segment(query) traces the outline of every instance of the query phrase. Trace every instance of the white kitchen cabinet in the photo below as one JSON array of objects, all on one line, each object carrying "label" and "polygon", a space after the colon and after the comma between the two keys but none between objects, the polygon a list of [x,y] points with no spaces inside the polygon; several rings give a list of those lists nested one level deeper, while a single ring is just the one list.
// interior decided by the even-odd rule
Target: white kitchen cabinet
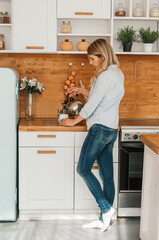
[{"label": "white kitchen cabinet", "polygon": [[[86,54],[86,52],[79,51],[77,48],[77,44],[84,38],[90,44],[98,38],[102,38],[107,39],[110,43],[112,42],[111,35],[112,24],[111,23],[111,0],[86,0],[88,1],[82,0],[83,1],[71,0],[66,1],[64,0],[58,0],[57,9],[57,52],[65,54],[69,53]],[[65,39],[69,39],[73,44],[74,46],[72,51],[63,51],[59,48],[62,41],[65,41]],[[71,27],[71,33],[61,33],[61,29],[62,21],[66,19],[70,21]]]},{"label": "white kitchen cabinet", "polygon": [[[153,6],[154,2],[159,4],[159,0],[150,1],[152,0],[139,0],[141,1],[135,0],[121,0],[123,1],[117,0],[112,0],[112,10],[113,30],[112,37],[113,41],[112,43],[114,51],[118,54],[144,54],[157,55],[159,54],[158,43],[156,42],[154,43],[153,48],[153,52],[148,53],[144,52],[144,48],[143,43],[133,43],[131,52],[123,52],[121,45],[121,43],[116,40],[117,36],[117,32],[122,28],[128,26],[133,26],[134,30],[139,30],[141,27],[146,28],[150,27],[151,31],[153,30],[157,31],[159,30],[158,25],[159,17],[150,17],[150,11]],[[126,16],[122,17],[118,17],[114,15],[120,2],[122,2],[126,12]],[[141,7],[143,11],[143,16],[141,17],[134,17],[133,14],[135,8],[137,3],[141,3]]]},{"label": "white kitchen cabinet", "polygon": [[33,52],[37,53],[41,52],[56,52],[56,0],[22,0],[24,1],[18,0],[13,0],[14,25],[14,52]]},{"label": "white kitchen cabinet", "polygon": [[[64,139],[73,143],[74,143],[74,133],[72,132],[19,132],[19,146],[20,144],[19,153],[19,207],[20,213],[30,210],[52,210],[59,211],[63,209],[73,211],[73,186],[74,164],[74,146],[69,146],[63,139],[62,146],[58,140],[63,135]],[[38,141],[42,140],[42,144],[38,143],[35,138],[33,138],[35,143],[28,144],[29,136],[30,134],[30,139],[36,134]],[[56,136],[53,141],[50,140],[55,134]],[[43,136],[39,140],[37,135]],[[43,143],[46,141],[46,144]]]},{"label": "white kitchen cabinet", "polygon": [[13,50],[13,32],[12,15],[12,0],[0,0],[0,11],[3,12],[8,12],[9,20],[10,18],[10,23],[0,23],[0,34],[3,34],[5,38],[5,48],[4,50],[0,50],[0,53],[5,53],[14,51]]},{"label": "white kitchen cabinet", "polygon": [[[75,207],[75,212],[99,212],[99,209],[97,204],[94,198],[88,189],[85,183],[81,177],[78,174],[76,170],[79,157],[82,145],[87,134],[87,132],[75,132],[75,204],[74,209]],[[114,174],[115,192],[114,207],[117,208],[117,202],[118,182],[118,137],[114,145],[113,152],[113,160]],[[96,161],[95,163],[92,170],[92,171],[95,175],[101,184],[102,186],[102,183],[99,173],[98,167]]]},{"label": "white kitchen cabinet", "polygon": [[[91,213],[99,212],[99,208],[94,198],[90,192],[88,188],[83,180],[78,174],[76,170],[77,166],[77,162],[75,165],[75,212],[93,212]],[[113,206],[116,208],[117,208],[117,191],[118,173],[118,163],[113,163],[114,170],[114,174],[115,192],[115,197]],[[100,177],[98,168],[97,163],[95,163],[92,170],[93,174],[97,177],[102,187],[102,182]]]},{"label": "white kitchen cabinet", "polygon": [[101,19],[102,18],[106,18],[104,19],[110,18],[110,0],[86,0],[88,1],[83,0],[77,1],[79,0],[58,0],[58,7],[57,5],[58,13],[58,18],[97,18]]}]

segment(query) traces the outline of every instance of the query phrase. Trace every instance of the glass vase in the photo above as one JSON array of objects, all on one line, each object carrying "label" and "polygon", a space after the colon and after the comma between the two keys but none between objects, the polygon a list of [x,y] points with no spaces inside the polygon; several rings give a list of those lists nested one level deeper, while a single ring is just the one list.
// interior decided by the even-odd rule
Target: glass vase
[{"label": "glass vase", "polygon": [[25,115],[26,119],[30,120],[34,118],[35,116],[35,98],[34,94],[30,93],[28,93],[27,96],[25,108]]}]

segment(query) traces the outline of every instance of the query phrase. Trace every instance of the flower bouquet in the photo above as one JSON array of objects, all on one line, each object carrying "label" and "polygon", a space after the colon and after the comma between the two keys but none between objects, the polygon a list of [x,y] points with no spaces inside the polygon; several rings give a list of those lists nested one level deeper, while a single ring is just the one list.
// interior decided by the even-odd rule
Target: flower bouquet
[{"label": "flower bouquet", "polygon": [[43,84],[39,83],[36,78],[27,79],[27,77],[23,77],[25,78],[20,78],[21,83],[20,84],[20,90],[25,90],[27,94],[27,96],[25,108],[25,115],[28,120],[34,118],[35,114],[35,101],[34,94],[32,93],[38,92],[36,93],[42,94],[41,92],[46,89],[43,88]]}]

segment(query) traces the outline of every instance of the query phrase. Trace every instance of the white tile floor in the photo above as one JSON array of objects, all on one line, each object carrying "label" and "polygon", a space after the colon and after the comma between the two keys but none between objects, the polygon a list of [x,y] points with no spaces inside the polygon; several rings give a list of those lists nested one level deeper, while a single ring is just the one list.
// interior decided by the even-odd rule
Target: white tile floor
[{"label": "white tile floor", "polygon": [[91,222],[93,220],[76,220],[78,219],[72,220],[60,220],[62,219],[54,220],[28,221],[29,220],[19,220],[13,223],[0,223],[0,240],[87,240],[129,240],[139,240],[139,230],[140,218],[126,218],[121,220],[115,220],[109,231],[103,233],[98,229],[85,229],[81,228],[81,225],[87,222]]}]

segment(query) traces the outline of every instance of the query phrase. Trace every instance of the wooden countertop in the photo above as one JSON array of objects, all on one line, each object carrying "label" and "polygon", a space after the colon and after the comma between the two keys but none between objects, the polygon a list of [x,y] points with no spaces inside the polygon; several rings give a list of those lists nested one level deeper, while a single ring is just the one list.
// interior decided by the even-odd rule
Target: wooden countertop
[{"label": "wooden countertop", "polygon": [[157,154],[159,155],[159,135],[155,134],[144,134],[140,136],[140,140],[153,151]]},{"label": "wooden countertop", "polygon": [[[48,119],[40,118],[31,120],[27,120],[24,118],[20,120],[19,129],[19,131],[87,131],[86,122],[84,121],[81,122],[75,126],[71,127],[67,127],[59,126],[57,119]],[[152,126],[159,127],[159,119],[120,119],[119,121],[119,125],[118,130],[120,130],[120,127],[123,126]]]},{"label": "wooden countertop", "polygon": [[57,120],[58,119],[43,119],[38,118],[38,119],[29,120],[25,119],[21,119],[20,122],[19,127],[19,131],[87,131],[87,129],[85,121],[80,122],[80,123],[75,126],[71,127],[68,127],[60,126]]}]

